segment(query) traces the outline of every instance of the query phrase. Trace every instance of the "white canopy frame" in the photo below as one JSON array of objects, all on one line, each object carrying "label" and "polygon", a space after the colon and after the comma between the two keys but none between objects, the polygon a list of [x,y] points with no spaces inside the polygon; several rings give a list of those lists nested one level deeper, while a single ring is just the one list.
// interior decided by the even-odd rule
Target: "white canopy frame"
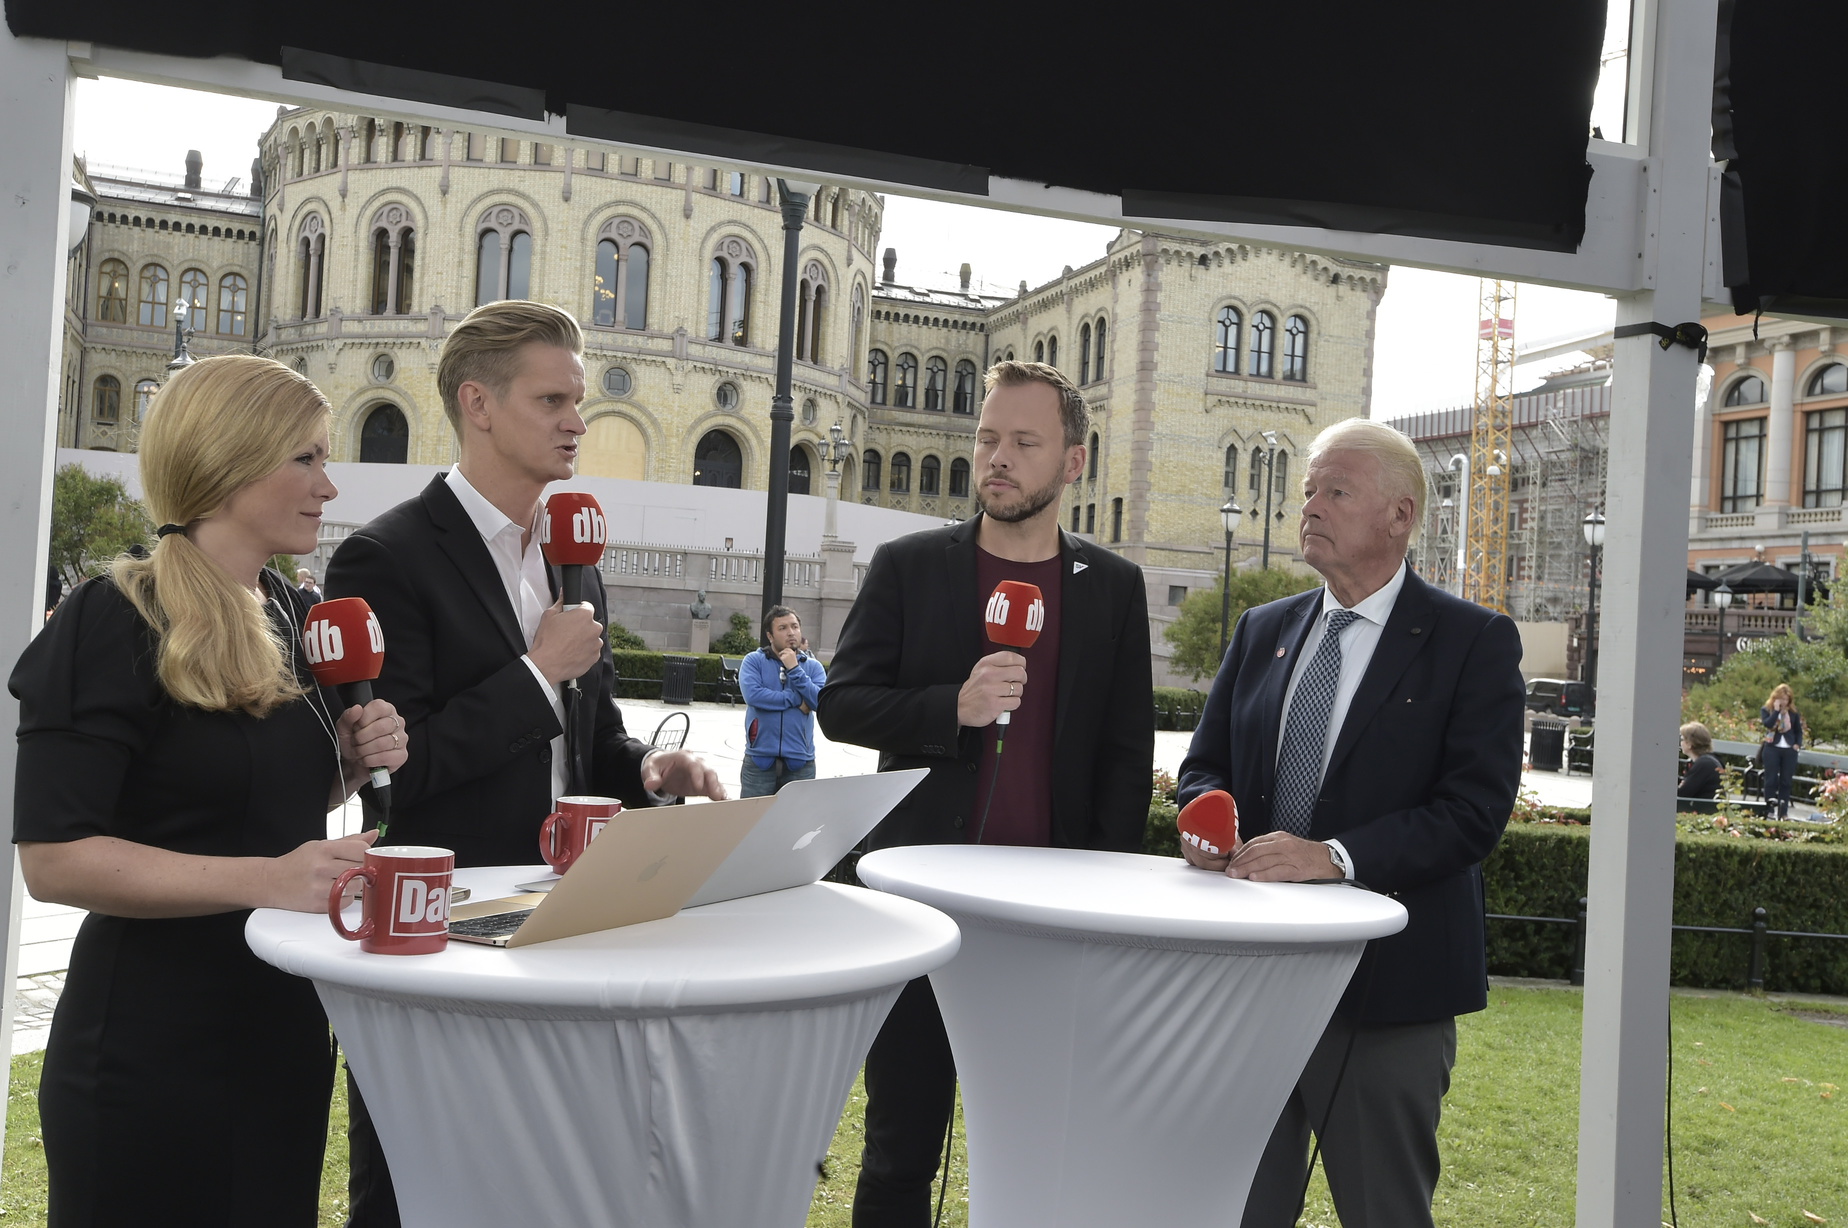
[{"label": "white canopy frame", "polygon": [[[1673,781],[1667,772],[1679,722],[1680,638],[1658,632],[1679,622],[1687,534],[1686,495],[1694,432],[1695,355],[1641,336],[1617,341],[1612,414],[1601,678],[1603,689],[1595,788],[1601,806],[1592,837],[1582,1060],[1577,1222],[1585,1228],[1635,1228],[1660,1223],[1673,853]],[[986,199],[923,191],[903,184],[834,179],[860,186],[1077,219],[1244,240],[1414,266],[1599,291],[1618,299],[1617,324],[1697,321],[1703,297],[1721,301],[1716,171],[1708,149],[1717,0],[1636,0],[1633,8],[1626,142],[1590,141],[1591,182],[1585,239],[1576,253],[1561,253],[1319,229],[1125,217],[1116,197],[995,179]],[[69,232],[73,81],[78,76],[109,75],[217,92],[442,122],[583,146],[558,117],[536,123],[343,91],[284,79],[276,67],[227,58],[197,60],[16,37],[0,30],[0,94],[9,123],[0,126],[0,297],[18,313],[0,334],[0,409],[11,444],[0,452],[0,665],[9,669],[42,620]],[[15,984],[22,886],[15,857],[0,900],[7,991]],[[15,757],[0,754],[0,801],[10,827]],[[0,697],[0,728],[16,727],[17,704]],[[810,177],[802,167],[758,164],[768,173]],[[11,1054],[11,1013],[0,1033],[0,1058]]]}]

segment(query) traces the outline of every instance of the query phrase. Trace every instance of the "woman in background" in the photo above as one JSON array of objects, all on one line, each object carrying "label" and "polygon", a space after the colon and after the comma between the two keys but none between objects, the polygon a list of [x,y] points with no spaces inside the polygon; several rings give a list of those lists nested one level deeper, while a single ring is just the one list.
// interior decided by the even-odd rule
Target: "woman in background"
[{"label": "woman in background", "polygon": [[149,509],[161,524],[155,549],[75,588],[20,659],[9,685],[21,702],[14,837],[33,896],[90,910],[76,940],[39,1087],[52,1227],[118,1225],[287,1226],[316,1224],[333,1059],[328,1028],[312,985],[257,960],[243,940],[244,921],[255,906],[322,911],[335,876],[362,861],[372,835],[327,840],[327,817],[375,766],[393,770],[406,760],[401,720],[383,700],[345,710],[312,682],[300,644],[306,597],[265,562],[277,553],[307,554],[317,546],[322,506],[338,493],[326,475],[328,403],[311,383],[282,364],[249,355],[206,358],[175,376],[156,397],[141,434],[140,471]]},{"label": "woman in background", "polygon": [[1781,683],[1774,688],[1761,711],[1761,721],[1767,731],[1762,740],[1763,789],[1767,818],[1787,818],[1789,814],[1791,787],[1803,738],[1803,727],[1800,715],[1794,708],[1791,687]]},{"label": "woman in background", "polygon": [[1687,768],[1678,785],[1678,809],[1695,813],[1714,813],[1714,801],[1721,785],[1721,763],[1712,752],[1712,737],[1706,726],[1698,721],[1680,726],[1681,751],[1689,757]]}]

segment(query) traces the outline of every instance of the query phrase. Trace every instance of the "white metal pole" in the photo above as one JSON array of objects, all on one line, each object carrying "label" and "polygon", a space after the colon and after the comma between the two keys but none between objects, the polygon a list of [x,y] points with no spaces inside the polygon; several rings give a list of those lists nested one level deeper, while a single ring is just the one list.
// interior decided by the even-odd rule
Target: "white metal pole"
[{"label": "white metal pole", "polygon": [[[7,406],[8,445],[0,450],[0,669],[8,672],[43,621],[48,559],[52,462],[60,375],[72,173],[72,76],[64,42],[16,38],[0,28],[0,115],[0,201],[6,201],[6,219],[0,227],[0,302],[11,304],[13,325],[0,330],[0,406]],[[0,1021],[0,1061],[10,1060],[23,885],[9,838],[0,875],[0,924],[3,928],[5,1020]],[[6,837],[11,837],[16,755],[9,749],[0,755],[0,812]],[[9,693],[0,692],[0,729],[10,743],[18,722],[18,706]]]},{"label": "white metal pole", "polygon": [[[1689,412],[1698,367],[1695,352],[1646,335],[1616,341],[1610,435],[1600,700],[1597,726],[1582,1051],[1577,1216],[1579,1228],[1653,1228],[1661,1221],[1665,1064],[1674,854],[1674,758],[1679,721],[1681,636],[1660,633],[1682,621],[1694,414]],[[1645,178],[1637,237],[1646,291],[1618,299],[1617,327],[1654,321],[1670,325],[1699,320],[1705,249],[1716,0],[1638,0],[1632,40],[1632,107]]]}]

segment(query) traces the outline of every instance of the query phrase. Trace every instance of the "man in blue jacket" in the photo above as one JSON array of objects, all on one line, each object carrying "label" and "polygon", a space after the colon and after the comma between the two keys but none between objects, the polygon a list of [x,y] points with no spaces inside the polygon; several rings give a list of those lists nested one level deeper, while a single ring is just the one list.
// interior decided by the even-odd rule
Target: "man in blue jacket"
[{"label": "man in blue jacket", "polygon": [[803,638],[799,617],[790,608],[776,604],[765,616],[764,631],[769,645],[747,656],[740,670],[740,686],[747,709],[747,747],[741,771],[741,795],[746,798],[774,794],[788,781],[814,779],[814,709],[827,675],[820,663],[801,649]]}]

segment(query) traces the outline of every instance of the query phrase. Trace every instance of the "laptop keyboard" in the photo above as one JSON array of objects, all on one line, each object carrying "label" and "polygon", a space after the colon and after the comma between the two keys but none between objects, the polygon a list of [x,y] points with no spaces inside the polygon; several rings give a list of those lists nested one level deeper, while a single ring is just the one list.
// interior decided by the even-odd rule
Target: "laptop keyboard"
[{"label": "laptop keyboard", "polygon": [[534,910],[530,908],[521,910],[461,920],[452,920],[449,925],[450,934],[479,938],[492,938],[510,935],[517,931]]}]

